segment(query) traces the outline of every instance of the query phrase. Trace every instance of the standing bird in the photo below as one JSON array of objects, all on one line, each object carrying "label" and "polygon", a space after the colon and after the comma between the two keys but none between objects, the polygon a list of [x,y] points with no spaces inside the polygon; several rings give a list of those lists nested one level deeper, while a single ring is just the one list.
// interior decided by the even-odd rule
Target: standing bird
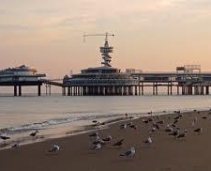
[{"label": "standing bird", "polygon": [[52,145],[50,149],[49,148],[48,152],[56,152],[60,150],[60,147],[58,145],[54,144],[55,145]]},{"label": "standing bird", "polygon": [[20,143],[18,142],[17,142],[13,144],[12,147],[13,148],[19,148],[20,147]]},{"label": "standing bird", "polygon": [[9,139],[10,139],[10,137],[5,135],[0,135],[0,137],[3,141],[4,139],[4,142]]},{"label": "standing bird", "polygon": [[124,124],[122,124],[118,127],[122,130],[127,128],[127,124],[125,122]]},{"label": "standing bird", "polygon": [[31,137],[35,137],[39,131],[37,130],[31,133],[30,134]]},{"label": "standing bird", "polygon": [[112,140],[112,136],[110,135],[108,135],[108,136],[102,139],[102,140],[107,142],[111,140]]},{"label": "standing bird", "polygon": [[207,119],[207,116],[202,116],[202,119]]},{"label": "standing bird", "polygon": [[153,141],[152,140],[150,136],[145,140],[144,139],[143,143],[148,144],[152,144]]},{"label": "standing bird", "polygon": [[94,133],[89,134],[89,137],[97,137],[98,136],[98,132],[94,132]]},{"label": "standing bird", "polygon": [[187,133],[187,130],[184,130],[184,131],[178,134],[177,138],[185,138]]},{"label": "standing bird", "polygon": [[176,137],[179,135],[179,129],[177,128],[176,130],[168,134],[173,136]]},{"label": "standing bird", "polygon": [[105,145],[106,144],[104,140],[98,137],[96,137],[96,139],[91,143],[95,145],[98,144]]},{"label": "standing bird", "polygon": [[93,146],[91,146],[91,149],[94,150],[100,150],[102,147],[101,143],[96,143],[98,144],[93,144]]},{"label": "standing bird", "polygon": [[134,157],[135,153],[135,149],[136,148],[132,147],[131,148],[123,153],[122,152],[119,156],[133,157]]},{"label": "standing bird", "polygon": [[132,123],[129,125],[130,128],[137,129],[137,125],[136,125]]},{"label": "standing bird", "polygon": [[122,146],[124,139],[122,139],[113,144],[113,146],[118,146],[118,147]]},{"label": "standing bird", "polygon": [[173,132],[173,129],[171,125],[167,124],[166,129],[165,127],[165,132]]},{"label": "standing bird", "polygon": [[192,126],[193,127],[194,127],[197,121],[197,117],[193,117],[195,118],[193,119],[191,124]]},{"label": "standing bird", "polygon": [[200,128],[202,127],[198,128],[194,130],[193,131],[199,134],[202,132],[202,128]]}]

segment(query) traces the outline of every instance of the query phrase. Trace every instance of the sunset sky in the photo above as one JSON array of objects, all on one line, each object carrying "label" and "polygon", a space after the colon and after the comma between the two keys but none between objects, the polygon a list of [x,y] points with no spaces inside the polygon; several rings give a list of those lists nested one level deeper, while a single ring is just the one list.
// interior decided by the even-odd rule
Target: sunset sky
[{"label": "sunset sky", "polygon": [[177,66],[182,66],[186,64],[200,64],[203,71],[211,71],[211,0],[109,0],[105,1],[99,0],[0,0],[0,68],[1,69],[18,66],[24,64],[38,69],[39,72],[46,73],[49,78],[59,78],[71,72],[76,73],[85,68],[99,66],[102,60],[99,51],[99,46],[104,45],[104,37],[87,37],[85,43],[83,41],[83,34],[103,33],[108,32],[116,35],[108,38],[110,45],[114,46],[112,65],[121,69],[132,68],[140,69],[144,71],[174,71]]}]

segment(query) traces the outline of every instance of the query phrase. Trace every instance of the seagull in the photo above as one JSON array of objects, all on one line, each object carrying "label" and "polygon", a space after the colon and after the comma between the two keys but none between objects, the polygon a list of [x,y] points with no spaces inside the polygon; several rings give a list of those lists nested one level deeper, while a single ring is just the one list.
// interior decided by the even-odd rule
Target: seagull
[{"label": "seagull", "polygon": [[93,120],[92,123],[97,123],[98,121],[97,120]]},{"label": "seagull", "polygon": [[122,152],[119,156],[133,157],[134,157],[135,153],[135,149],[136,148],[132,147],[131,148],[123,153]]},{"label": "seagull", "polygon": [[160,120],[155,123],[159,124],[163,124],[165,122],[162,120]]},{"label": "seagull", "polygon": [[58,145],[54,144],[55,145],[52,145],[48,152],[56,152],[60,150],[60,147]]},{"label": "seagull", "polygon": [[129,125],[130,128],[137,129],[137,125],[136,125],[132,123]]},{"label": "seagull", "polygon": [[174,136],[175,137],[179,135],[179,130],[177,128],[176,130],[168,134]]},{"label": "seagull", "polygon": [[20,147],[20,143],[18,142],[17,142],[13,144],[12,147],[13,148],[19,148]]},{"label": "seagull", "polygon": [[112,140],[112,136],[110,135],[106,136],[108,137],[101,139],[104,141],[108,141]]},{"label": "seagull", "polygon": [[153,122],[153,127],[157,128],[155,129],[160,129],[159,123],[155,122]]},{"label": "seagull", "polygon": [[126,129],[127,128],[127,124],[121,124],[119,128],[122,129]]},{"label": "seagull", "polygon": [[98,136],[98,132],[93,132],[95,133],[92,133],[88,136],[91,137],[97,137]]},{"label": "seagull", "polygon": [[202,119],[207,119],[207,116],[203,116]]},{"label": "seagull", "polygon": [[93,144],[93,147],[92,145],[91,149],[96,150],[100,150],[102,147],[101,143],[96,143],[98,144]]},{"label": "seagull", "polygon": [[147,123],[145,124],[149,123],[149,120],[148,119],[142,119],[142,122]]},{"label": "seagull", "polygon": [[194,130],[193,131],[193,132],[197,132],[199,134],[202,132],[202,128],[198,128]]},{"label": "seagull", "polygon": [[197,121],[197,117],[195,117],[192,121],[191,125],[192,123],[192,127],[194,127]]},{"label": "seagull", "polygon": [[36,135],[39,131],[37,130],[31,133],[30,134],[31,137],[35,137]]},{"label": "seagull", "polygon": [[106,144],[104,140],[103,140],[98,137],[97,136],[96,140],[94,140],[92,144],[96,145],[97,144],[105,145]]},{"label": "seagull", "polygon": [[177,138],[182,138],[186,137],[187,131],[188,130],[184,130],[184,131],[178,134]]},{"label": "seagull", "polygon": [[152,144],[152,140],[150,136],[145,140],[144,139],[143,143],[148,144]]},{"label": "seagull", "polygon": [[179,117],[178,119],[175,119],[173,123],[174,124],[175,124],[179,121]]},{"label": "seagull", "polygon": [[168,123],[165,129],[165,132],[173,132],[173,130],[172,125],[171,127]]},{"label": "seagull", "polygon": [[147,113],[148,115],[152,115],[152,111],[151,111]]},{"label": "seagull", "polygon": [[120,147],[123,143],[124,139],[122,139],[113,144],[113,146],[119,146]]},{"label": "seagull", "polygon": [[156,131],[156,128],[154,127],[153,126],[149,132],[151,134]]},{"label": "seagull", "polygon": [[179,110],[175,111],[173,112],[179,114],[182,112]]},{"label": "seagull", "polygon": [[10,137],[5,135],[0,135],[0,138],[5,141],[5,140],[10,139]]}]

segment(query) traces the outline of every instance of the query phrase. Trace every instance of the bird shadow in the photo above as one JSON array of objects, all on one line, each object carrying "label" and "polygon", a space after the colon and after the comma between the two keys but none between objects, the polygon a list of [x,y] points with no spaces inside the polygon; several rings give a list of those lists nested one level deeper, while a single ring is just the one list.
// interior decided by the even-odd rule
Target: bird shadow
[{"label": "bird shadow", "polygon": [[56,152],[47,152],[46,151],[45,156],[57,156],[60,155]]}]

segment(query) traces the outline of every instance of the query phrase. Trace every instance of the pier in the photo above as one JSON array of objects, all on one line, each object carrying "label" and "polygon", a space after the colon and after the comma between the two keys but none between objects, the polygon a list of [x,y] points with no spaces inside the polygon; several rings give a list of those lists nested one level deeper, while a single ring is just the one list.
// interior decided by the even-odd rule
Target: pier
[{"label": "pier", "polygon": [[[88,73],[85,74],[88,79],[77,78],[81,76],[79,73],[75,76],[53,79],[41,78],[46,76],[43,74],[38,74],[28,75],[27,79],[22,76],[24,75],[18,75],[12,76],[6,75],[0,77],[0,95],[1,93],[1,87],[13,87],[13,96],[23,96],[22,87],[33,86],[37,86],[37,95],[41,97],[41,87],[44,85],[46,89],[45,95],[51,95],[51,87],[54,86],[61,88],[61,94],[64,96],[135,96],[146,95],[146,92],[152,95],[160,95],[161,93],[167,95],[210,95],[211,79],[211,72],[202,72],[200,65],[186,65],[182,67],[177,67],[175,71],[169,72],[135,72],[135,70],[131,69],[122,74],[123,73],[118,72],[119,70],[115,68],[108,72],[108,69],[104,70],[103,71],[104,67],[98,68],[101,72],[98,71],[94,74]],[[82,72],[86,72],[86,70]]]},{"label": "pier", "polygon": [[0,87],[13,87],[13,92],[14,96],[22,96],[22,87],[25,86],[37,86],[37,95],[40,96],[41,96],[41,87],[43,83],[44,82],[40,80],[41,77],[45,77],[47,75],[43,74],[38,74],[36,69],[31,68],[24,65],[21,66],[13,68],[8,68],[0,71]]},{"label": "pier", "polygon": [[108,36],[114,36],[113,34],[105,33],[106,34],[84,35],[87,36],[105,36],[105,43],[100,49],[102,60],[102,66],[96,67],[91,67],[81,70],[81,73],[76,74],[66,75],[62,78],[54,79],[47,79],[45,74],[38,74],[36,69],[31,68],[24,65],[17,67],[0,70],[0,87],[6,86],[7,87],[13,87],[13,92],[14,96],[22,96],[22,86],[37,86],[37,95],[41,97],[41,86],[44,85],[46,89],[45,94],[47,95],[51,95],[51,87],[54,86],[61,88],[62,94],[64,96],[136,96],[145,95],[146,92],[155,95],[163,94],[168,95],[210,95],[211,79],[211,72],[201,72],[201,65],[187,65],[176,67],[175,71],[169,72],[144,72],[140,70],[132,69],[127,69],[124,73],[118,68],[111,66],[111,54],[113,51],[113,47],[108,44]]},{"label": "pier", "polygon": [[[132,85],[121,85],[115,86],[115,79],[113,83],[108,84],[104,84],[98,85],[96,80],[92,80],[92,82],[86,83],[87,82],[82,83],[72,82],[72,84],[68,86],[63,85],[63,95],[73,96],[98,95],[118,95],[122,96],[129,95],[146,95],[146,89],[151,90],[150,94],[155,95],[163,94],[168,95],[210,95],[211,79],[211,72],[208,72],[197,74],[197,78],[195,73],[189,73],[165,72],[167,73],[159,72],[151,72],[146,73],[134,73],[130,75],[136,79],[136,84]],[[162,90],[165,89],[166,93]]]}]

